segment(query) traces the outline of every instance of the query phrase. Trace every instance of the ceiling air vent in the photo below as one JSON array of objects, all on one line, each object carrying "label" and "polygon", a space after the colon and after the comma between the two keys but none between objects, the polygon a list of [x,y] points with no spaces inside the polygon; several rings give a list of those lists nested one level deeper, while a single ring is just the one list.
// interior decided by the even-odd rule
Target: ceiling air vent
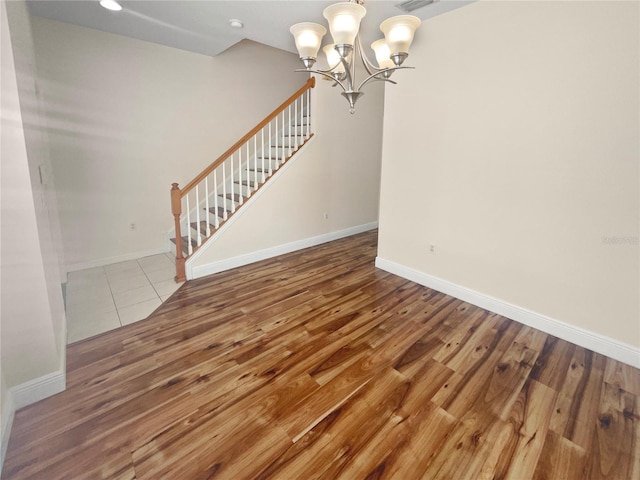
[{"label": "ceiling air vent", "polygon": [[396,5],[396,7],[408,13],[416,10],[426,6],[430,4],[434,3],[435,0],[408,0]]}]

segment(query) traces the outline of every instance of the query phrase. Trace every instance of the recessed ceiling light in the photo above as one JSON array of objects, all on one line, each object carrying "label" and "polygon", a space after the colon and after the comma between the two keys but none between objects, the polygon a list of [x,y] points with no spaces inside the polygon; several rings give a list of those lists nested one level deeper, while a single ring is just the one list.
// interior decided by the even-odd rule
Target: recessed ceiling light
[{"label": "recessed ceiling light", "polygon": [[116,11],[121,11],[122,7],[117,1],[113,0],[100,0],[100,5],[105,8],[109,10]]},{"label": "recessed ceiling light", "polygon": [[230,20],[229,21],[229,25],[233,28],[238,29],[243,28],[243,22],[240,20],[236,19],[232,19]]}]

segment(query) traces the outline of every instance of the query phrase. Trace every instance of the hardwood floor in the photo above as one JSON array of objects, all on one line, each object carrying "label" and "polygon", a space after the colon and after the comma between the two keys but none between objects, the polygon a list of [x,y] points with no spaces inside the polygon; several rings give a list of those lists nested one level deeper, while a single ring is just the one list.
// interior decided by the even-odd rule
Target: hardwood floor
[{"label": "hardwood floor", "polygon": [[68,390],[17,412],[3,471],[4,479],[204,479],[477,479],[486,478],[541,479],[640,479],[640,371],[435,291],[374,268],[377,233],[373,231],[187,283],[149,319],[68,347]]}]

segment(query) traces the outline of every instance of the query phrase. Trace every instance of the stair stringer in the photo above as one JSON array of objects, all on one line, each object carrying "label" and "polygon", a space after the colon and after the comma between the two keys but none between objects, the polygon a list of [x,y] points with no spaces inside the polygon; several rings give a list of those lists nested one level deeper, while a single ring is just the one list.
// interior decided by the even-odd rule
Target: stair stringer
[{"label": "stair stringer", "polygon": [[194,270],[193,266],[198,263],[199,258],[203,256],[207,251],[215,245],[217,239],[221,238],[227,230],[231,229],[236,222],[249,211],[252,205],[256,202],[260,201],[260,197],[272,186],[276,183],[279,179],[294,162],[300,161],[300,157],[304,156],[305,152],[315,140],[315,135],[309,138],[304,144],[295,151],[293,155],[282,164],[278,169],[273,171],[272,175],[249,197],[245,199],[243,208],[239,209],[224,222],[192,255],[188,257],[185,263],[186,279],[191,280],[198,277],[194,275]]}]

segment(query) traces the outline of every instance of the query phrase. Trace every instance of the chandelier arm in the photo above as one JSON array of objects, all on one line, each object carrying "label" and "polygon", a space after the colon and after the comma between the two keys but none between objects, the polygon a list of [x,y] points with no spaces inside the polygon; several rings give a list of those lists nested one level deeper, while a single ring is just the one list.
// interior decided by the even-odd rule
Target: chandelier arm
[{"label": "chandelier arm", "polygon": [[327,72],[330,72],[334,69],[324,71],[320,70],[306,69],[296,69],[295,72],[312,73],[318,74],[326,77],[334,81],[335,82],[333,86],[338,85],[344,90],[342,91],[347,91],[347,89],[342,82],[329,73]]},{"label": "chandelier arm", "polygon": [[398,83],[396,81],[392,80],[389,78],[382,78],[376,77],[375,80],[387,82],[395,85]]},{"label": "chandelier arm", "polygon": [[335,70],[337,68],[338,64],[335,65],[335,66],[331,68],[326,70],[314,69],[306,69],[308,68],[302,69],[297,69],[293,71],[297,72],[311,72],[318,73],[329,74]]},{"label": "chandelier arm", "polygon": [[367,84],[370,80],[377,80],[386,81],[393,84],[397,84],[398,83],[388,78],[381,78],[378,76],[387,71],[391,72],[396,70],[403,69],[413,69],[416,67],[410,67],[398,66],[394,67],[385,69],[381,69],[381,71],[376,72],[369,76],[358,86],[358,90],[361,90],[363,86]]},{"label": "chandelier arm", "polygon": [[341,84],[344,91],[353,91],[353,84],[354,72],[351,71],[352,65],[354,64],[355,52],[354,50],[351,54],[351,62],[347,62],[346,58],[341,56],[340,60],[343,65],[346,74],[347,88],[346,88]]},{"label": "chandelier arm", "polygon": [[358,34],[357,38],[357,42],[359,47],[359,55],[365,69],[369,75],[375,75],[386,69],[376,67],[369,59],[363,50],[360,38]]}]

